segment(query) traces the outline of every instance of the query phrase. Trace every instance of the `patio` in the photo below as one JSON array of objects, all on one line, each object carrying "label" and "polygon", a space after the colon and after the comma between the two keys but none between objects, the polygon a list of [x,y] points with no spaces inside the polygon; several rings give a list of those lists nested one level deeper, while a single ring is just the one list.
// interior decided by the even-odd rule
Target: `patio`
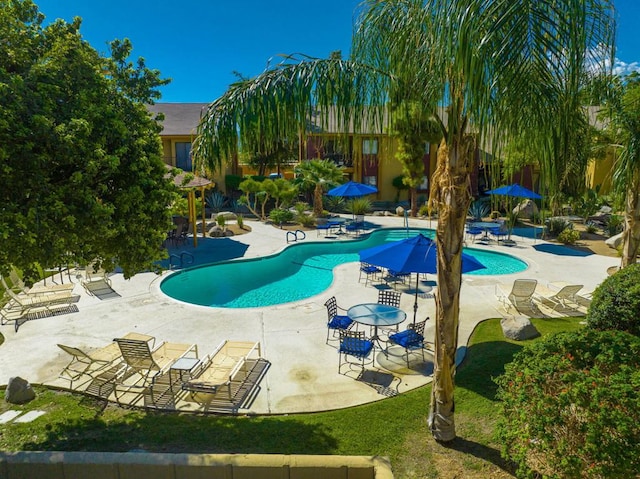
[{"label": "patio", "polygon": [[[337,267],[333,284],[323,293],[302,301],[262,308],[240,309],[209,308],[178,302],[164,295],[158,288],[162,277],[151,273],[142,273],[127,281],[119,274],[111,275],[112,287],[121,297],[105,300],[88,296],[78,284],[75,291],[81,294],[77,313],[33,320],[22,325],[17,333],[7,325],[1,330],[7,339],[0,350],[2,360],[1,371],[5,383],[10,377],[19,376],[30,382],[66,388],[70,382],[57,378],[70,357],[55,345],[59,343],[86,349],[105,346],[115,338],[133,332],[155,337],[157,341],[197,344],[200,357],[212,352],[223,340],[260,342],[262,355],[270,364],[258,385],[254,400],[239,408],[238,413],[275,414],[331,410],[371,402],[421,386],[430,381],[431,366],[429,362],[408,369],[402,355],[386,357],[378,351],[374,368],[369,366],[360,379],[356,374],[338,374],[338,356],[335,343],[326,344],[326,310],[323,303],[334,294],[342,307],[377,300],[377,289],[358,282],[359,266],[356,262]],[[587,290],[593,290],[607,275],[607,269],[620,263],[618,258],[594,255],[580,257],[558,254],[559,246],[552,254],[539,247],[545,243],[538,240],[519,238],[516,247],[506,247],[496,244],[472,246],[516,255],[528,262],[530,268],[518,274],[495,276],[464,276],[462,288],[459,359],[463,357],[466,343],[476,324],[484,319],[500,316],[500,304],[494,294],[496,284],[512,282],[515,278],[533,278],[544,284],[556,281],[576,282],[577,277]],[[252,232],[234,239],[247,246],[243,258],[255,257],[277,252],[286,246],[286,231],[251,221]],[[425,334],[427,341],[432,341],[435,315],[434,299],[426,298],[419,301],[418,318],[430,317]],[[402,226],[403,217],[366,217],[368,221],[380,226]],[[414,297],[403,293],[400,307],[408,313],[412,313]],[[436,227],[423,220],[409,219],[411,227]],[[198,250],[189,245],[184,249],[199,258],[207,249]],[[314,235],[307,235],[306,241],[346,241],[350,239],[316,239]]]}]

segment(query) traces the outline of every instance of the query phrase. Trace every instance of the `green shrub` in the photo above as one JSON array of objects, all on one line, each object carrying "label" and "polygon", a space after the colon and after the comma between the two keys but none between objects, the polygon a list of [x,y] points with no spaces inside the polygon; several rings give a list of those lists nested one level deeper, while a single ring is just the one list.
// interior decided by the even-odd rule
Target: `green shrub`
[{"label": "green shrub", "polygon": [[294,218],[294,214],[291,211],[283,209],[275,208],[270,211],[269,217],[272,222],[281,226],[282,224],[290,222]]},{"label": "green shrub", "polygon": [[580,232],[574,229],[567,228],[559,234],[557,240],[565,244],[573,244],[577,242],[580,238]]},{"label": "green shrub", "polygon": [[312,215],[306,214],[301,214],[296,216],[295,220],[301,225],[305,227],[311,227],[315,226],[316,221],[314,217]]},{"label": "green shrub", "polygon": [[225,174],[225,188],[227,192],[240,189],[239,188],[239,184],[243,181],[243,177],[238,175],[227,174],[226,176]]},{"label": "green shrub", "polygon": [[532,211],[532,212],[529,217],[530,222],[533,224],[541,224],[542,222],[542,216],[540,212],[538,211]]},{"label": "green shrub", "polygon": [[240,229],[244,229],[244,217],[242,214],[238,214],[236,217],[237,224]]},{"label": "green shrub", "polygon": [[427,205],[423,205],[419,208],[418,215],[418,216],[423,217],[428,216],[429,214],[429,209]]},{"label": "green shrub", "polygon": [[628,266],[605,279],[594,291],[591,304],[586,317],[588,327],[599,330],[618,330],[627,332],[636,336],[640,336],[640,264],[636,263]]},{"label": "green shrub", "polygon": [[225,228],[226,224],[226,219],[224,215],[220,214],[216,217],[216,221],[219,227],[223,229]]},{"label": "green shrub", "polygon": [[502,456],[518,465],[518,477],[587,478],[635,478],[640,468],[640,338],[618,331],[597,331],[586,329],[582,331],[550,335],[523,348],[505,368],[505,373],[496,380],[498,387],[497,397],[501,401],[497,429],[498,440],[503,444]]}]

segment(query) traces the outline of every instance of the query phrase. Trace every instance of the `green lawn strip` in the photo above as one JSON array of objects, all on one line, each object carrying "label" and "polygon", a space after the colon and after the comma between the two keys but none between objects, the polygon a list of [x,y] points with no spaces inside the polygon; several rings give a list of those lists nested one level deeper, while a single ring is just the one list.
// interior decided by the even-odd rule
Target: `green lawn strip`
[{"label": "green lawn strip", "polygon": [[[233,417],[150,412],[124,409],[81,396],[36,387],[37,399],[23,406],[1,403],[0,413],[9,410],[46,410],[47,414],[33,422],[24,424],[10,423],[0,426],[0,448],[7,451],[28,450],[65,450],[126,451],[137,449],[159,452],[377,455],[389,456],[395,465],[406,458],[408,440],[412,443],[413,454],[429,454],[427,443],[432,443],[425,429],[432,387],[426,386],[382,401],[348,409],[321,413],[279,416]],[[504,365],[523,344],[504,340],[498,319],[480,323],[472,337],[468,354],[456,377],[456,419],[460,434],[469,445],[479,449],[475,455],[494,454],[498,447],[491,441],[495,422],[495,386],[492,379],[504,370]],[[567,320],[534,320],[534,324],[542,334],[579,328],[579,318]]]}]

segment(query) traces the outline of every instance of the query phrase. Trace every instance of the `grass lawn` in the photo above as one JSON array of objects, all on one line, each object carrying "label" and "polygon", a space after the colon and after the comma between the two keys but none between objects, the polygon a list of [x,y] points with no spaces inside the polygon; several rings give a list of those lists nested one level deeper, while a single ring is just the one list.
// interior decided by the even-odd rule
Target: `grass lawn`
[{"label": "grass lawn", "polygon": [[[0,404],[0,413],[9,409],[44,410],[48,413],[31,423],[23,424],[10,423],[0,426],[0,448],[5,451],[41,450],[126,451],[134,449],[155,452],[321,454],[356,455],[378,455],[391,457],[395,478],[500,478],[515,477],[499,455],[500,446],[493,441],[493,433],[496,420],[493,377],[500,375],[505,365],[526,341],[518,343],[504,339],[498,320],[494,319],[480,324],[472,336],[467,357],[458,371],[456,379],[456,422],[458,438],[446,447],[435,442],[428,431],[426,422],[432,387],[427,386],[375,403],[339,411],[282,416],[259,416],[229,417],[147,412],[124,409],[85,397],[36,387],[37,399],[23,406]],[[580,318],[532,320],[541,334],[580,329]]]}]

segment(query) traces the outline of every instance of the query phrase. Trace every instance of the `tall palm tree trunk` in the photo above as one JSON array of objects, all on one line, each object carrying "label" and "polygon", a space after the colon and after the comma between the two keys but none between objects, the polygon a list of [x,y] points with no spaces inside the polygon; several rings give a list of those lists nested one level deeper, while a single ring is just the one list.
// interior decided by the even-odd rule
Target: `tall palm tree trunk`
[{"label": "tall palm tree trunk", "polygon": [[437,275],[438,285],[436,297],[436,327],[434,343],[434,365],[433,384],[429,417],[429,424],[433,437],[439,442],[447,442],[456,438],[454,416],[454,381],[456,365],[455,359],[458,340],[462,256],[465,222],[471,199],[469,188],[469,174],[474,141],[463,136],[452,138],[451,147],[443,141],[439,147],[437,157],[437,167],[433,179],[430,201],[435,200],[438,210],[438,224],[436,234],[437,258]]},{"label": "tall palm tree trunk", "polygon": [[624,213],[625,223],[625,228],[623,234],[623,248],[621,262],[621,269],[635,263],[640,245],[640,174],[636,174],[633,183],[627,192],[625,214]]},{"label": "tall palm tree trunk", "polygon": [[323,190],[321,184],[317,183],[314,189],[314,199],[313,208],[314,214],[317,218],[323,215]]}]

